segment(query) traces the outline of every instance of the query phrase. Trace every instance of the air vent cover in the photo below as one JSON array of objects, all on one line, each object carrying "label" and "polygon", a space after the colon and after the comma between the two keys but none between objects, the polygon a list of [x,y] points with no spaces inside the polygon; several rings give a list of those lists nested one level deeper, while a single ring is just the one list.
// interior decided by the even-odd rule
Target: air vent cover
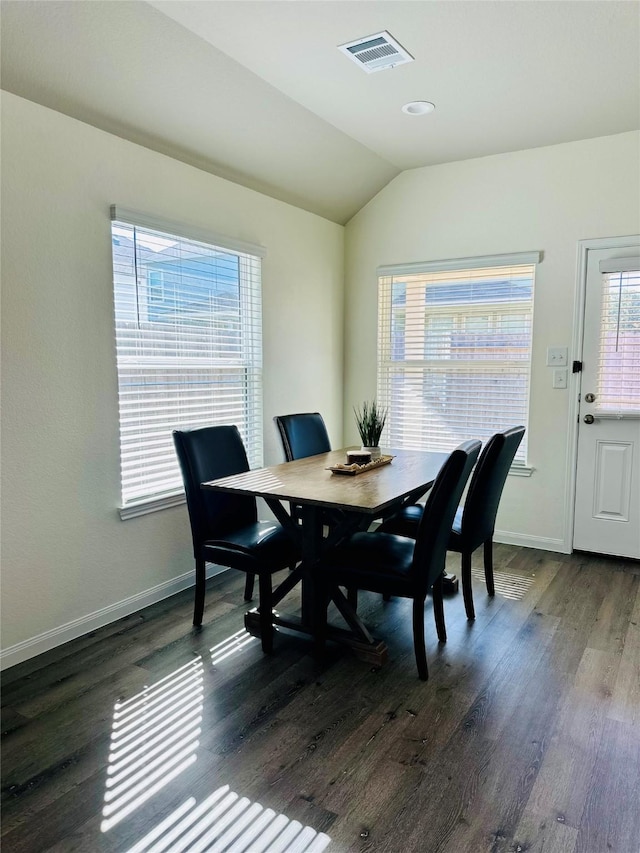
[{"label": "air vent cover", "polygon": [[400,64],[414,61],[414,58],[386,31],[385,31],[338,46],[340,50],[363,69],[367,74],[393,67]]}]

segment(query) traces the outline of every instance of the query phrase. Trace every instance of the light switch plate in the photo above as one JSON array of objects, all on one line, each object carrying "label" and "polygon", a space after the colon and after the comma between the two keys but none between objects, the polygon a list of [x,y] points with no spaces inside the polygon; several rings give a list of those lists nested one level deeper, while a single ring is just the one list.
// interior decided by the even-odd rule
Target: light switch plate
[{"label": "light switch plate", "polygon": [[568,380],[568,372],[566,368],[556,368],[553,372],[553,388],[558,389],[566,389]]},{"label": "light switch plate", "polygon": [[547,366],[560,367],[566,367],[568,364],[568,347],[547,347]]}]

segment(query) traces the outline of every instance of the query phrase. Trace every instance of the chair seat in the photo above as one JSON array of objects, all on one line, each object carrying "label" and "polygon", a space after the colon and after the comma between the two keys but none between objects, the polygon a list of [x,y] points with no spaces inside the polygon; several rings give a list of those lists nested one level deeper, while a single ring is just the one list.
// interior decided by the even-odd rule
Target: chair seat
[{"label": "chair seat", "polygon": [[390,584],[401,594],[401,588],[406,585],[408,591],[413,580],[413,559],[415,542],[407,537],[377,532],[356,532],[343,543],[330,550],[320,561],[319,571],[339,575],[342,583],[373,591],[385,591]]},{"label": "chair seat", "polygon": [[299,559],[299,550],[292,539],[277,522],[259,521],[225,534],[225,540],[206,540],[202,545],[203,557],[207,561],[258,574],[266,573],[270,574]]}]

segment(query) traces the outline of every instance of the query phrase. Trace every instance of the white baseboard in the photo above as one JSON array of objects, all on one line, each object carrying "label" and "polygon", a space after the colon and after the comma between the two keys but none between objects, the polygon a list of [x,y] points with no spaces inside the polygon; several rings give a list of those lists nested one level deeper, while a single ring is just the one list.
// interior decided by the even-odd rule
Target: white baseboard
[{"label": "white baseboard", "polygon": [[[6,648],[0,651],[0,670],[4,670],[113,622],[152,604],[156,603],[194,585],[194,572],[191,571],[87,615]],[[207,578],[228,570],[222,567],[207,563]]]},{"label": "white baseboard", "polygon": [[[499,543],[520,546],[528,548],[532,548],[566,554],[572,553],[572,548],[562,539],[558,539],[520,534],[507,531],[496,530],[493,538],[495,543]],[[371,527],[374,529],[380,524]]]},{"label": "white baseboard", "polygon": [[494,542],[556,552],[557,553],[568,554],[572,553],[572,548],[566,543],[564,539],[560,539],[541,537],[496,530],[494,536]]}]

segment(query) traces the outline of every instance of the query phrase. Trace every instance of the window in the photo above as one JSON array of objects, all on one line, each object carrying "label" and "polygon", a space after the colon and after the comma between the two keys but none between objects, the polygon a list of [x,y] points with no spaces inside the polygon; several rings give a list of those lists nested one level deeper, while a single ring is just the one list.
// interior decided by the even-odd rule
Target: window
[{"label": "window", "polygon": [[241,432],[252,468],[262,465],[261,259],[263,248],[192,233],[185,237],[182,227],[113,207],[112,215],[115,321],[119,401],[122,498],[122,518],[168,506],[182,499],[183,486],[172,439],[171,430],[217,424],[236,424]]},{"label": "window", "polygon": [[597,410],[600,416],[608,414],[615,416],[640,414],[640,257],[600,262],[600,267],[603,277],[601,327],[598,366]]},{"label": "window", "polygon": [[[538,252],[514,255],[379,268],[378,377],[378,401],[389,409],[383,442],[392,447],[449,451],[466,439],[477,438],[484,442],[497,431],[520,424],[527,424],[535,263],[539,260]],[[513,464],[524,466],[526,459],[526,439],[521,445]]]}]

